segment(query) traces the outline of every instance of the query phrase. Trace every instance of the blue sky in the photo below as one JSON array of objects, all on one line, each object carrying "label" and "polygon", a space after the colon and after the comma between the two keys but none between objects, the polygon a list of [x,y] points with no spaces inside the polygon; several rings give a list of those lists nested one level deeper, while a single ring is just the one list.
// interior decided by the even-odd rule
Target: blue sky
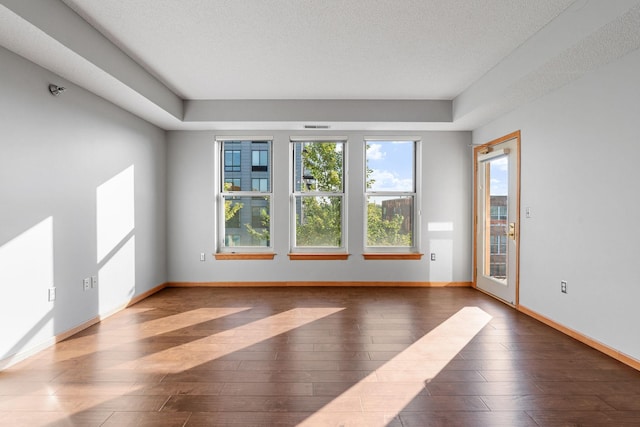
[{"label": "blue sky", "polygon": [[372,141],[368,142],[367,159],[368,167],[374,171],[370,177],[376,181],[370,190],[377,191],[413,191],[413,165],[414,141]]},{"label": "blue sky", "polygon": [[[413,191],[413,158],[414,146],[412,141],[372,141],[368,143],[369,148],[366,152],[368,167],[374,170],[371,176],[375,181],[371,191]],[[506,156],[491,160],[491,177],[490,181],[491,189],[491,195],[507,195],[508,179],[508,157]]]},{"label": "blue sky", "polygon": [[508,191],[508,156],[503,156],[491,161],[490,191],[490,195],[507,195]]}]

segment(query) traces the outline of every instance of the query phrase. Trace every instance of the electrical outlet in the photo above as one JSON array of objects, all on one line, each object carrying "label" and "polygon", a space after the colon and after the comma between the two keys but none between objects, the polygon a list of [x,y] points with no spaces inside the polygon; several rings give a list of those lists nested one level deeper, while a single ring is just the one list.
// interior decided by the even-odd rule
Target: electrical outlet
[{"label": "electrical outlet", "polygon": [[561,292],[563,293],[567,293],[567,281],[563,280],[561,282]]},{"label": "electrical outlet", "polygon": [[48,289],[48,301],[51,302],[55,301],[56,297],[56,288],[53,287]]},{"label": "electrical outlet", "polygon": [[92,276],[91,279],[91,288],[97,288],[98,286],[98,276]]},{"label": "electrical outlet", "polygon": [[205,261],[205,253],[200,253],[200,261],[203,262]]},{"label": "electrical outlet", "polygon": [[430,257],[431,261],[436,261],[436,253],[431,253]]},{"label": "electrical outlet", "polygon": [[83,290],[86,291],[90,289],[91,281],[89,277],[83,279]]}]

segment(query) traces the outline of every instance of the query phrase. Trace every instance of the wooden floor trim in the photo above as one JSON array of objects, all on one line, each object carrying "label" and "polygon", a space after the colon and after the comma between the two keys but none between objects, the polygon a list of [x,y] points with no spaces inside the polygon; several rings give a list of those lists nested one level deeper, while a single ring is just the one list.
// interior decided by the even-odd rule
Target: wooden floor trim
[{"label": "wooden floor trim", "polygon": [[41,343],[36,346],[12,355],[7,358],[0,361],[0,371],[7,368],[40,352],[90,327],[115,314],[143,300],[167,287],[167,283],[163,283],[143,293],[132,298],[132,299],[118,307],[106,313],[103,313],[75,327],[54,336]]},{"label": "wooden floor trim", "polygon": [[599,342],[583,334],[556,322],[524,306],[520,305],[517,309],[521,312],[567,335],[603,353],[635,369],[640,371],[640,361],[613,348]]},{"label": "wooden floor trim", "polygon": [[351,281],[276,281],[272,282],[168,282],[165,287],[174,287],[178,288],[191,287],[471,287],[473,282],[409,282]]}]

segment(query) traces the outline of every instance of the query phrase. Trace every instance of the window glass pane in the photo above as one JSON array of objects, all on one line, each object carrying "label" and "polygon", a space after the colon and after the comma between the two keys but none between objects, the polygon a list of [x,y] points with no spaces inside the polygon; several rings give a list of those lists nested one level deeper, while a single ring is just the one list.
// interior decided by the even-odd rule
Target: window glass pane
[{"label": "window glass pane", "polygon": [[415,192],[414,175],[414,165],[415,141],[367,141],[366,150],[366,183],[367,191],[392,191]]},{"label": "window glass pane", "polygon": [[383,196],[367,196],[367,246],[383,247],[409,247],[413,246],[413,226],[414,196],[401,196],[395,197]]},{"label": "window glass pane", "polygon": [[343,162],[344,142],[296,142],[294,145],[294,192],[310,192],[314,191],[325,192],[332,192],[343,193]]},{"label": "window glass pane", "polygon": [[488,274],[495,279],[502,280],[506,279],[506,274],[508,261],[507,259],[508,223],[507,219],[509,199],[508,198],[508,157],[502,156],[491,160],[485,163],[485,173],[487,174],[490,185],[487,203],[489,204],[490,218],[488,222],[489,227],[488,252],[485,256],[489,263],[484,265],[484,275]]},{"label": "window glass pane", "polygon": [[341,247],[342,243],[342,196],[336,196],[326,197],[318,196],[295,196],[296,212],[296,246],[301,247]]},{"label": "window glass pane", "polygon": [[252,166],[267,166],[268,160],[268,152],[265,150],[254,150],[252,153]]},{"label": "window glass pane", "polygon": [[[258,142],[250,141],[223,141],[224,158],[223,185],[222,191],[250,191],[271,192],[269,165],[270,159],[271,141]],[[256,149],[257,145],[261,149]]]},{"label": "window glass pane", "polygon": [[269,230],[270,220],[270,196],[234,196],[226,195],[222,197],[224,202],[225,232],[225,245],[230,246],[228,236],[238,236],[233,238],[233,246],[270,246],[270,234]]}]

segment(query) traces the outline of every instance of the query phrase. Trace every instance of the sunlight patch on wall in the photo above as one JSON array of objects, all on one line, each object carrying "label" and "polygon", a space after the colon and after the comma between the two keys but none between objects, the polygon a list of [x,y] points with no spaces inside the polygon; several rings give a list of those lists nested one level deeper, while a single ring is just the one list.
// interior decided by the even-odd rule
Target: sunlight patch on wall
[{"label": "sunlight patch on wall", "polygon": [[122,242],[135,226],[134,166],[132,165],[98,187],[96,191],[97,208],[96,212],[97,242],[97,262],[99,263]]},{"label": "sunlight patch on wall", "polygon": [[117,252],[112,255],[100,269],[98,274],[99,278],[99,313],[104,314],[118,308],[131,299],[135,293],[136,276],[135,265],[135,236],[132,236]]},{"label": "sunlight patch on wall", "polygon": [[428,225],[428,231],[432,232],[433,231],[453,231],[454,227],[453,226],[453,222],[429,222]]},{"label": "sunlight patch on wall", "polygon": [[54,303],[48,301],[48,288],[54,287],[53,217],[48,217],[0,247],[0,286],[6,294],[0,300],[0,325],[10,325],[3,328],[0,343],[0,360],[24,349],[39,344],[53,336],[53,317],[51,311]]}]

